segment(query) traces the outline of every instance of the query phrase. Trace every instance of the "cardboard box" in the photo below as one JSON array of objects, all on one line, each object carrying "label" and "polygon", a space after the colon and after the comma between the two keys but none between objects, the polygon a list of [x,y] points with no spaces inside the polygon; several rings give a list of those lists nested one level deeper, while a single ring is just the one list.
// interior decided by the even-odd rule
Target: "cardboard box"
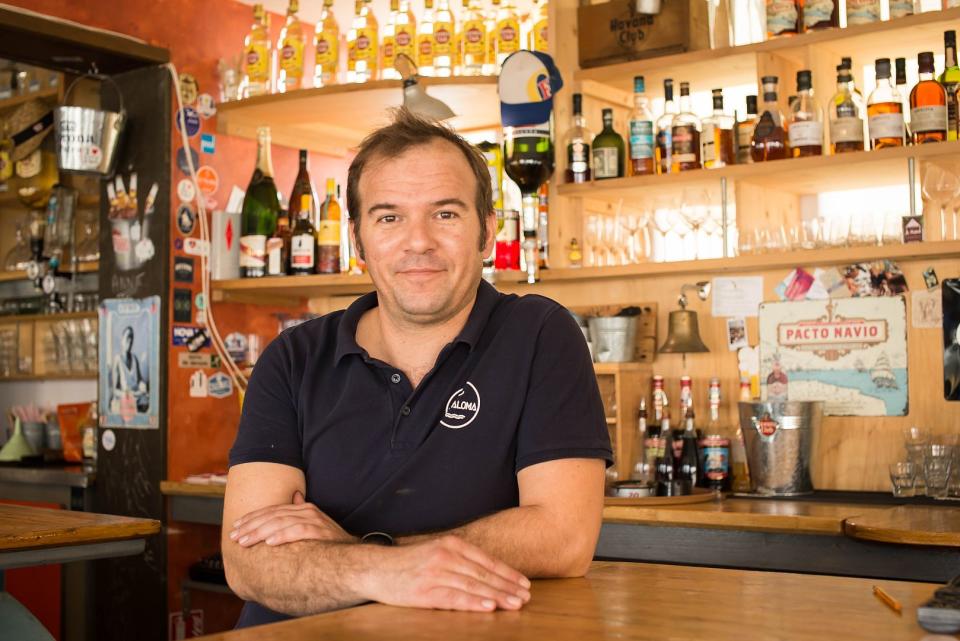
[{"label": "cardboard box", "polygon": [[[663,0],[661,12],[655,15],[639,13],[636,9],[636,0],[614,0],[603,4],[580,6],[578,10],[578,29],[579,61],[581,68],[589,68],[639,59],[709,48],[709,35],[707,17],[707,3],[702,0]],[[727,43],[717,43],[721,47]]]}]

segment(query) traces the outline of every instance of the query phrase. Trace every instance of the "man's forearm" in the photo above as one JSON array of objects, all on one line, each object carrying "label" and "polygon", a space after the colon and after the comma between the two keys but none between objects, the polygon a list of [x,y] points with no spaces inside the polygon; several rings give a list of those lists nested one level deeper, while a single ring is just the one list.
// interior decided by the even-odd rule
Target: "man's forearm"
[{"label": "man's forearm", "polygon": [[270,546],[263,543],[244,549],[232,541],[223,545],[224,563],[228,582],[233,590],[244,599],[254,601],[277,612],[298,616],[317,613],[355,605],[368,601],[364,587],[370,568],[376,565],[374,558],[378,551],[375,546],[319,541],[303,541],[276,546]]}]

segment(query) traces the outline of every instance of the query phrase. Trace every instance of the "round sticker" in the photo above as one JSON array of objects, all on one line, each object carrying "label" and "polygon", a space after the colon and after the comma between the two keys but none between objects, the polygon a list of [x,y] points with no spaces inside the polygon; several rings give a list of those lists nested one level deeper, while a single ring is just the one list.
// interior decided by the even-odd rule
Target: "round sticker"
[{"label": "round sticker", "polygon": [[204,201],[205,207],[207,211],[214,211],[218,209],[218,202],[211,196],[207,196]]},{"label": "round sticker", "polygon": [[178,131],[184,126],[188,137],[193,137],[198,133],[200,128],[200,119],[199,115],[195,109],[191,107],[187,107],[177,113],[176,124]]},{"label": "round sticker", "polygon": [[207,119],[216,115],[217,110],[214,98],[209,93],[203,93],[198,96],[197,101],[196,108],[199,114],[202,118]]},{"label": "round sticker", "polygon": [[176,219],[177,229],[185,236],[190,236],[194,231],[196,220],[196,216],[193,210],[186,204],[182,204],[178,207]]},{"label": "round sticker", "polygon": [[[177,152],[176,159],[178,168],[185,174],[189,174],[189,167],[187,163],[187,154],[184,148],[180,147]],[[190,157],[192,161],[194,169],[200,166],[200,162],[199,155],[193,148],[189,148]]]},{"label": "round sticker", "polygon": [[106,429],[102,432],[101,439],[101,443],[105,451],[110,452],[114,450],[116,445],[116,435],[114,431],[110,429]]},{"label": "round sticker", "polygon": [[197,310],[203,310],[205,307],[205,298],[203,292],[196,294],[195,300],[194,304]]},{"label": "round sticker", "polygon": [[179,181],[177,187],[177,193],[180,200],[186,203],[192,202],[196,197],[196,190],[192,181],[186,178]]},{"label": "round sticker", "polygon": [[197,170],[197,182],[202,194],[209,196],[215,194],[219,187],[219,177],[217,172],[210,165],[206,165]]},{"label": "round sticker", "polygon": [[182,97],[184,104],[191,105],[197,100],[199,87],[196,79],[192,74],[182,73],[180,76],[180,88]]}]

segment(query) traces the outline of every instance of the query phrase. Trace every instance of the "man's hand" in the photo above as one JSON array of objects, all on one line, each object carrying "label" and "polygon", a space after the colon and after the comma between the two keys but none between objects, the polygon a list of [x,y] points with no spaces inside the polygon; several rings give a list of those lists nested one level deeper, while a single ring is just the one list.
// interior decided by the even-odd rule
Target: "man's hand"
[{"label": "man's hand", "polygon": [[355,542],[358,540],[346,532],[332,519],[313,504],[306,501],[299,490],[294,493],[292,504],[273,505],[249,513],[234,522],[229,537],[243,547],[249,547],[264,541],[267,545],[279,545],[296,541],[313,540],[347,543]]},{"label": "man's hand", "polygon": [[368,593],[373,600],[390,605],[450,610],[491,611],[497,608],[512,610],[520,609],[530,598],[530,581],[520,573],[503,563],[492,558],[475,546],[455,536],[448,535],[420,543],[385,549],[383,562],[369,578]]}]

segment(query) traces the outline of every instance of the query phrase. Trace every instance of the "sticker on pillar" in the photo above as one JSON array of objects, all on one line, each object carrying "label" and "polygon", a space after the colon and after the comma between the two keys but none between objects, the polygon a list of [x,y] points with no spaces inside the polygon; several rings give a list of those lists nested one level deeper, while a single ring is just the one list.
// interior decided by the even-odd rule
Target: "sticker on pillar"
[{"label": "sticker on pillar", "polygon": [[161,300],[159,295],[141,299],[107,299],[101,303],[99,314],[99,392],[100,426],[107,427],[156,429],[159,425],[159,353]]},{"label": "sticker on pillar", "polygon": [[182,283],[193,283],[194,279],[194,258],[190,257],[175,256],[174,259],[174,281]]},{"label": "sticker on pillar", "polygon": [[209,383],[207,375],[203,371],[198,369],[190,376],[189,383],[189,394],[191,398],[204,398],[208,397],[208,389]]},{"label": "sticker on pillar", "polygon": [[[209,335],[204,328],[192,326],[174,326],[172,329],[172,342],[173,346],[185,346],[192,352],[197,351],[202,348],[209,346]],[[194,345],[200,345],[194,349],[190,347]]]},{"label": "sticker on pillar", "polygon": [[183,249],[185,253],[195,256],[209,256],[209,241],[195,238],[186,238],[184,240]]},{"label": "sticker on pillar", "polygon": [[227,351],[235,363],[243,363],[246,357],[248,345],[247,337],[243,334],[239,332],[235,332],[230,334],[226,337],[225,344]]},{"label": "sticker on pillar", "polygon": [[184,178],[179,181],[177,185],[177,194],[180,201],[186,203],[193,202],[196,197],[196,189],[192,181],[188,178]]},{"label": "sticker on pillar", "polygon": [[192,319],[192,292],[188,289],[174,289],[173,294],[173,321],[176,323],[189,323]]},{"label": "sticker on pillar", "polygon": [[179,78],[181,95],[184,104],[191,105],[198,100],[199,86],[197,80],[193,75],[186,73],[181,73]]},{"label": "sticker on pillar", "polygon": [[[188,161],[187,151],[182,147],[177,150],[176,159],[177,165],[183,174],[189,174],[190,172]],[[192,148],[189,148],[189,158],[192,163],[195,170],[200,164],[199,154]]]},{"label": "sticker on pillar", "polygon": [[216,193],[219,187],[219,176],[215,169],[208,165],[199,168],[197,172],[197,184],[201,193],[205,196],[211,196]]},{"label": "sticker on pillar", "polygon": [[911,293],[912,313],[912,324],[913,328],[930,329],[939,329],[942,324],[943,309],[941,292],[939,289],[925,290],[920,289]]},{"label": "sticker on pillar", "polygon": [[208,119],[216,115],[217,111],[216,101],[209,93],[204,93],[199,95],[197,99],[196,108],[200,116],[204,119]]},{"label": "sticker on pillar", "polygon": [[106,452],[112,452],[116,446],[116,435],[114,431],[110,429],[105,429],[101,435],[101,445]]},{"label": "sticker on pillar", "polygon": [[215,153],[216,147],[215,134],[203,133],[200,138],[200,147],[202,153],[211,155]]},{"label": "sticker on pillar", "polygon": [[183,239],[181,238],[175,238],[174,241],[174,246],[175,250],[180,251],[182,251],[184,247]]},{"label": "sticker on pillar", "polygon": [[193,107],[186,107],[177,113],[176,124],[178,130],[184,130],[188,137],[193,137],[199,132],[200,126],[200,118],[198,113]]},{"label": "sticker on pillar", "polygon": [[178,231],[185,236],[189,236],[194,232],[196,220],[196,215],[191,207],[186,204],[182,204],[177,208],[176,223]]},{"label": "sticker on pillar", "polygon": [[217,372],[209,377],[209,381],[208,385],[209,391],[209,395],[214,398],[226,398],[232,394],[232,379],[222,372]]},{"label": "sticker on pillar", "polygon": [[219,355],[206,353],[178,352],[178,367],[190,369],[216,369],[220,368],[222,363]]}]

